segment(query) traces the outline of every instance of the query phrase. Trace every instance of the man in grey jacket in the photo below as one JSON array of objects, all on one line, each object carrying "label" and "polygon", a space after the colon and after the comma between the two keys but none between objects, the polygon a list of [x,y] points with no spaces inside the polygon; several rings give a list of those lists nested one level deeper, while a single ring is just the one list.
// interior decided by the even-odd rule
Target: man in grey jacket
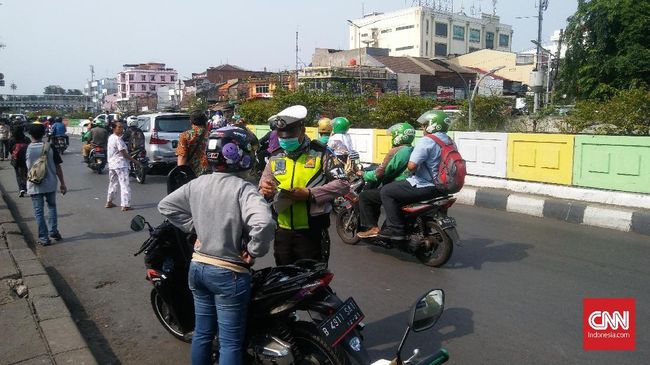
[{"label": "man in grey jacket", "polygon": [[203,175],[191,181],[164,198],[158,205],[159,212],[167,217],[171,223],[185,231],[196,230],[197,238],[189,272],[189,282],[195,301],[195,329],[192,341],[192,364],[209,364],[211,359],[212,340],[217,332],[217,324],[220,346],[220,364],[241,364],[247,309],[250,296],[251,275],[249,269],[255,258],[267,254],[274,238],[275,225],[268,205],[255,186],[241,178],[251,166],[250,144],[245,132],[238,128],[224,127],[211,134],[207,147],[207,156],[214,173]]}]

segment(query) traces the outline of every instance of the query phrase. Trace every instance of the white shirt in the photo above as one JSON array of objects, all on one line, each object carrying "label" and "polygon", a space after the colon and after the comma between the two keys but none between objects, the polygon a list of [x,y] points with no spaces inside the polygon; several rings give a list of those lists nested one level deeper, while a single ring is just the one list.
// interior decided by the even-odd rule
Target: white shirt
[{"label": "white shirt", "polygon": [[115,169],[128,168],[130,167],[129,162],[121,153],[120,151],[124,150],[128,152],[127,147],[125,143],[121,138],[114,134],[111,134],[108,140],[107,148],[108,152],[107,158],[108,164],[108,169]]},{"label": "white shirt", "polygon": [[345,133],[346,134],[335,134],[331,135],[329,139],[327,144],[330,148],[336,152],[343,153],[348,152],[346,153],[356,152],[353,145],[351,137],[349,134]]}]

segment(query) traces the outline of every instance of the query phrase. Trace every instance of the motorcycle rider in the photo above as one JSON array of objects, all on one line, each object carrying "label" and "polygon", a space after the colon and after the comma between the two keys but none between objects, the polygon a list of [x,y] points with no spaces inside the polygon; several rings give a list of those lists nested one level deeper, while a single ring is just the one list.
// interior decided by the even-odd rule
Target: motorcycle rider
[{"label": "motorcycle rider", "polygon": [[425,137],[418,140],[410,156],[407,168],[412,175],[405,180],[391,183],[384,186],[380,194],[386,215],[385,228],[380,231],[379,236],[385,238],[395,240],[405,240],[404,219],[401,209],[402,205],[434,198],[443,194],[435,186],[437,181],[438,169],[440,163],[442,150],[439,145],[426,135],[431,134],[440,139],[445,143],[449,143],[451,139],[447,134],[450,119],[446,113],[440,110],[431,110],[422,114],[417,120],[425,133]]},{"label": "motorcycle rider", "polygon": [[[195,325],[191,352],[192,364],[211,364],[212,343],[218,329],[220,352],[219,364],[241,364],[247,312],[251,289],[251,275],[249,269],[255,258],[263,256],[267,253],[273,240],[275,225],[268,205],[255,186],[243,179],[252,162],[250,143],[245,132],[238,128],[225,127],[219,129],[210,135],[206,151],[213,173],[200,176],[179,188],[163,199],[158,206],[160,213],[168,218],[171,223],[187,232],[195,230],[197,237],[188,276],[195,303]],[[249,239],[247,243],[243,241],[244,231]]]},{"label": "motorcycle rider", "polygon": [[83,148],[86,148],[85,155],[85,161],[88,162],[88,156],[91,149],[97,146],[99,146],[106,149],[108,141],[110,134],[103,124],[101,120],[97,119],[93,124],[88,141],[88,144]]},{"label": "motorcycle rider", "polygon": [[332,120],[332,134],[328,140],[327,145],[338,154],[349,154],[355,152],[351,137],[348,133],[350,127],[350,123],[348,119],[344,117],[337,117]]},{"label": "motorcycle rider", "polygon": [[[413,149],[411,145],[415,137],[415,129],[409,124],[405,122],[393,125],[388,130],[391,136],[392,147],[385,157],[381,164],[374,170],[364,172],[360,170],[357,174],[363,177],[366,184],[381,184],[384,186],[394,181],[401,181],[407,178],[406,171],[410,156]],[[380,195],[381,187],[370,189],[365,189],[359,196],[359,206],[361,225],[368,230],[356,234],[360,238],[369,238],[377,236],[380,230],[378,226],[378,221],[381,204],[381,197]]]},{"label": "motorcycle rider", "polygon": [[51,140],[56,137],[64,137],[66,141],[66,146],[70,145],[69,144],[69,136],[67,136],[66,131],[67,133],[66,127],[63,122],[63,118],[61,117],[55,117],[54,122],[51,128],[50,139]]},{"label": "motorcycle rider", "polygon": [[332,123],[331,119],[324,117],[318,121],[318,127],[319,141],[325,144],[329,143],[328,142],[333,129],[332,127]]},{"label": "motorcycle rider", "polygon": [[133,118],[127,122],[128,126],[122,138],[127,145],[129,153],[138,150],[144,150],[145,146],[145,137],[143,131],[139,128],[137,119]]},{"label": "motorcycle rider", "polygon": [[260,189],[266,198],[276,198],[274,205],[277,216],[278,228],[275,235],[274,256],[277,265],[291,264],[301,259],[311,259],[328,263],[330,243],[328,229],[330,222],[331,201],[349,190],[349,185],[340,163],[322,143],[310,140],[305,133],[305,120],[308,111],[303,105],[294,105],[269,118],[269,122],[275,126],[278,134],[281,151],[276,152],[269,160],[260,180]]}]

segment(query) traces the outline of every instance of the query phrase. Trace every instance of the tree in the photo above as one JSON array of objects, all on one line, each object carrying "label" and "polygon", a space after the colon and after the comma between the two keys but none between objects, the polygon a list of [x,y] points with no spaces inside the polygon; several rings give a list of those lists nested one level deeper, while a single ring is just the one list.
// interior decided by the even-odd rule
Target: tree
[{"label": "tree", "polygon": [[[509,114],[507,107],[507,100],[498,96],[483,96],[479,95],[474,98],[472,126],[472,130],[485,131],[504,131],[507,123]],[[456,119],[452,125],[452,129],[457,130],[470,130],[468,123],[468,105],[467,101],[463,101],[461,105],[461,111],[460,116]]]},{"label": "tree", "polygon": [[567,49],[565,60],[561,63],[559,86],[561,92],[580,99],[594,98],[605,99],[615,94],[617,89],[624,89],[645,84],[650,86],[650,12],[650,2],[634,0],[579,0],[577,12],[570,17],[565,34]]},{"label": "tree", "polygon": [[193,95],[188,98],[188,112],[199,111],[206,112],[208,109],[208,104],[206,99]]},{"label": "tree", "polygon": [[62,94],[66,94],[65,89],[58,85],[49,85],[44,88],[44,92],[43,93],[47,95],[50,94],[57,94],[61,95]]},{"label": "tree", "polygon": [[78,89],[68,89],[66,92],[67,95],[83,95],[82,91]]},{"label": "tree", "polygon": [[266,124],[269,117],[273,115],[275,111],[272,100],[253,100],[242,103],[239,109],[239,113],[244,120],[249,124]]},{"label": "tree", "polygon": [[432,99],[415,96],[410,96],[406,94],[387,94],[380,97],[377,102],[377,106],[372,110],[368,127],[377,128],[387,128],[396,123],[403,122],[407,122],[417,128],[415,121],[422,113],[435,107],[438,103]]}]

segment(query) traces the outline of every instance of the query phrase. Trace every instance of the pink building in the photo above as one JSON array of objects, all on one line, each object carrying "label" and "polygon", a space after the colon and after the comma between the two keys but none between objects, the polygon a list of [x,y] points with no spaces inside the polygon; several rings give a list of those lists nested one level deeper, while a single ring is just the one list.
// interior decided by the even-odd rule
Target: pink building
[{"label": "pink building", "polygon": [[144,64],[127,64],[123,65],[124,71],[118,73],[118,90],[119,100],[127,100],[133,97],[139,97],[151,95],[157,95],[158,87],[172,85],[178,81],[178,74],[173,68],[166,68],[164,63],[146,63]]}]

